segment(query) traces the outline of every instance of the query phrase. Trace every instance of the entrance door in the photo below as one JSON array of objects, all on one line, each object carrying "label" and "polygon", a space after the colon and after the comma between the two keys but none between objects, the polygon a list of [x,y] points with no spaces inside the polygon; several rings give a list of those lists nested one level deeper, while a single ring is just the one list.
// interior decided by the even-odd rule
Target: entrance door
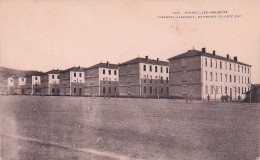
[{"label": "entrance door", "polygon": [[232,100],[232,88],[230,88],[230,100]]}]

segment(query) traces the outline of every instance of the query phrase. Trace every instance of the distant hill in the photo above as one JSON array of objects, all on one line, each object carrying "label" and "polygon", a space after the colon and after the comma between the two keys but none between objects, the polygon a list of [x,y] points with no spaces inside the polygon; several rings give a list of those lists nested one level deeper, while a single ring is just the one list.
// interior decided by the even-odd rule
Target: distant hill
[{"label": "distant hill", "polygon": [[22,70],[18,70],[4,67],[0,67],[0,77],[1,79],[6,78],[10,76],[24,76],[28,74],[29,75],[37,73],[41,73],[42,72],[31,70],[33,71]]}]

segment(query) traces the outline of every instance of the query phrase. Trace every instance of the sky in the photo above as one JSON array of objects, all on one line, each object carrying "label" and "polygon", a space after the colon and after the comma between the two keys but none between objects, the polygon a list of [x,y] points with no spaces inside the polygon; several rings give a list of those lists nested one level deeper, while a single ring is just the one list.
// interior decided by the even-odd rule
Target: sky
[{"label": "sky", "polygon": [[[32,1],[26,0],[22,1],[18,0],[0,0],[0,66],[24,70],[32,70],[47,71],[53,69],[65,69],[74,66],[88,67],[98,63],[107,61],[118,64],[137,57],[144,57],[147,55],[153,59],[158,58],[165,61],[169,58],[187,51],[194,48],[200,51],[202,47],[206,47],[206,51],[211,53],[215,49],[217,55],[224,56],[228,53],[232,58],[237,55],[238,61],[252,65],[252,83],[260,83],[260,23],[259,19],[260,13],[260,0],[254,0],[249,1],[243,0],[230,1],[218,0],[185,0],[181,1],[175,0],[124,1],[116,0],[107,1],[103,0],[96,1],[84,0],[36,0]],[[179,19],[175,18],[168,19],[162,18],[158,18],[158,16],[174,16],[172,12],[187,12],[190,11],[228,11],[227,15],[241,15],[241,18],[224,18],[216,19],[212,18],[196,19],[183,18]]]}]

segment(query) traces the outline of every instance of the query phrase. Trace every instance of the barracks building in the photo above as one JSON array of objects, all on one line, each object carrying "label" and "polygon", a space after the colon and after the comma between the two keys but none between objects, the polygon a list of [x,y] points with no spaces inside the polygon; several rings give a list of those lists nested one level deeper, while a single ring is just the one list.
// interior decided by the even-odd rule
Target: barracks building
[{"label": "barracks building", "polygon": [[169,62],[156,59],[149,59],[147,55],[145,58],[138,57],[122,63],[117,64],[104,63],[100,63],[87,68],[74,67],[64,70],[52,70],[46,73],[38,72],[32,74],[20,75],[13,75],[7,78],[4,83],[6,89],[6,94],[43,95],[61,95],[84,96],[96,96],[131,97],[154,98],[181,98],[190,97],[205,100],[209,95],[211,99],[221,99],[222,95],[224,96],[228,95],[233,100],[237,100],[239,95],[243,101],[247,92],[251,87],[251,66],[247,64],[238,61],[237,57],[231,58],[228,53],[225,57],[217,55],[215,51],[211,53],[206,52],[206,47],[201,50],[188,50],[187,52],[168,58]]}]

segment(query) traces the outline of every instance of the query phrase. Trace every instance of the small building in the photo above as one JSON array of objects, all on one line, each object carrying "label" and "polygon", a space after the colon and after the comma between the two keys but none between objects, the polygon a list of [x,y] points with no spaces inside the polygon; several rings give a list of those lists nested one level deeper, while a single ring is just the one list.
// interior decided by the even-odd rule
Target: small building
[{"label": "small building", "polygon": [[59,79],[60,77],[60,86],[59,84],[60,91],[60,95],[67,95],[82,96],[84,95],[85,81],[85,72],[83,67],[82,69],[79,65],[79,67],[73,67],[66,70],[64,70],[59,72],[60,74]]},{"label": "small building", "polygon": [[151,59],[149,59],[147,55],[145,58],[142,58],[138,57],[128,61],[121,64],[119,64],[119,77],[120,79],[119,84],[120,96],[135,97],[154,97],[152,98],[168,97],[169,90],[168,86],[169,78],[169,66],[168,68],[169,63],[165,61],[161,61],[158,57],[157,60]]},{"label": "small building", "polygon": [[41,94],[46,95],[60,95],[60,87],[59,89],[60,79],[59,70],[53,70],[49,71],[41,75]]},{"label": "small building", "polygon": [[119,71],[118,66],[114,64],[110,64],[109,62],[105,63],[100,63],[93,66],[89,67],[85,69],[85,78],[86,82],[85,89],[85,95],[90,96],[105,96],[107,97],[114,96],[112,97],[120,95],[119,94],[118,82],[119,80]]},{"label": "small building", "polygon": [[218,56],[214,50],[213,53],[207,53],[204,47],[201,51],[195,50],[189,50],[186,52],[168,59],[170,64],[170,97],[183,98],[191,96],[198,99],[207,99],[208,94],[211,99],[221,99],[222,95],[224,96],[228,95],[230,100],[237,100],[239,95],[243,100],[245,97],[245,93],[249,90],[251,83],[251,66],[247,64],[238,61],[237,56],[232,60],[228,53],[226,57]]}]

